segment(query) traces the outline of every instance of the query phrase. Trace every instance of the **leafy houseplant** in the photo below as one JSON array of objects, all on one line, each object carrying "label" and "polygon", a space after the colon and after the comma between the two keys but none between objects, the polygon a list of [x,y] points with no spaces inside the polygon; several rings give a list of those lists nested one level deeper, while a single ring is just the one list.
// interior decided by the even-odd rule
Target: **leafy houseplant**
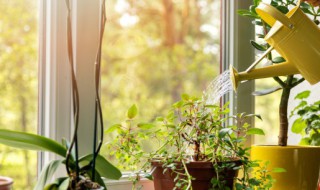
[{"label": "leafy houseplant", "polygon": [[[119,179],[121,176],[121,172],[103,157],[99,155],[100,148],[103,140],[103,135],[101,135],[98,142],[98,126],[102,132],[103,130],[102,116],[99,93],[98,91],[100,74],[101,46],[105,22],[105,2],[101,0],[101,9],[100,18],[101,16],[100,35],[99,37],[100,41],[96,58],[95,71],[95,84],[96,88],[95,115],[94,132],[93,153],[80,157],[78,153],[78,136],[77,138],[79,119],[79,97],[77,83],[74,70],[73,53],[72,45],[71,18],[70,2],[66,0],[68,11],[67,29],[68,43],[68,51],[71,74],[72,86],[72,93],[74,128],[74,134],[71,142],[63,140],[62,144],[48,138],[38,135],[20,132],[0,129],[0,143],[10,146],[25,149],[43,151],[48,151],[62,157],[62,159],[56,160],[52,160],[48,165],[43,168],[36,185],[34,189],[39,190],[47,189],[76,190],[107,189],[101,177],[104,177],[114,179]],[[61,164],[64,164],[68,175],[65,177],[58,178],[52,183],[50,183],[55,172]],[[100,121],[99,125],[97,121]]]},{"label": "leafy houseplant", "polygon": [[[302,78],[297,78],[293,75],[289,75],[284,78],[274,77],[274,79],[280,86],[269,89],[254,92],[253,95],[260,96],[269,94],[279,90],[282,90],[281,98],[279,108],[279,114],[280,124],[278,140],[278,145],[283,146],[287,146],[288,132],[288,102],[291,90],[305,80]],[[240,15],[249,17],[254,19],[254,24],[262,28],[262,32],[258,31],[256,34],[257,38],[263,39],[268,33],[271,27],[267,23],[262,20],[256,12],[255,9],[259,4],[263,0],[254,0],[252,6],[250,6],[249,10],[239,10],[238,12]],[[288,13],[290,6],[296,6],[297,0],[271,0],[270,4],[284,14]],[[320,24],[318,19],[320,15],[320,11],[314,8],[314,7],[307,3],[302,2],[300,6],[303,11],[307,14],[311,15],[315,23]],[[270,46],[266,43],[264,41],[260,43],[253,40],[252,39],[251,43],[255,49],[262,52],[267,51]],[[271,52],[265,58],[272,64],[280,64],[286,61],[284,58],[279,56],[276,57],[275,58]]]},{"label": "leafy houseplant", "polygon": [[295,96],[295,100],[296,99],[300,101],[298,105],[294,108],[291,114],[291,117],[298,115],[298,118],[296,118],[292,126],[292,132],[298,134],[302,135],[303,138],[301,139],[300,144],[303,145],[309,145],[320,146],[320,118],[319,114],[320,110],[320,101],[317,101],[313,103],[308,103],[306,99],[307,98],[309,97],[311,92],[309,90],[301,92]]},{"label": "leafy houseplant", "polygon": [[[254,92],[253,95],[265,95],[282,89],[279,111],[280,124],[278,140],[278,146],[252,146],[251,159],[266,160],[270,161],[270,168],[275,166],[283,168],[287,171],[284,175],[273,174],[272,176],[277,181],[272,188],[276,190],[289,189],[293,190],[308,189],[315,189],[318,178],[320,165],[319,161],[320,153],[320,148],[312,146],[287,146],[288,132],[288,102],[291,90],[293,88],[303,82],[305,78],[297,78],[292,75],[290,75],[283,78],[278,77],[274,77],[274,80],[280,85],[277,87],[261,91]],[[304,2],[292,0],[271,0],[270,5],[261,5],[260,10],[266,8],[265,12],[267,13],[266,19],[274,17],[276,21],[277,19],[275,15],[283,16],[293,20],[301,15],[303,19],[308,19],[301,11],[310,15],[316,24],[319,24],[320,11],[309,4]],[[255,10],[261,2],[261,0],[254,0],[252,6],[247,10],[239,10],[239,15],[248,16],[255,19],[254,24],[260,27],[261,31],[256,33],[257,37],[266,39],[269,43],[279,32],[284,27],[281,22],[276,22],[273,26],[269,26],[266,22],[262,20]],[[251,41],[251,44],[258,50],[264,52],[269,52],[271,49],[266,41],[262,40],[262,42]],[[265,53],[267,59],[269,64],[286,64],[283,57],[274,57],[275,54]],[[276,40],[272,47],[282,44]],[[277,30],[277,24],[280,24],[281,29],[279,30]],[[310,22],[312,27],[316,28],[312,22]],[[296,7],[300,2],[300,9]],[[293,33],[288,32],[284,32],[289,35]],[[293,10],[288,10],[294,6]],[[300,23],[304,22],[302,19]],[[273,24],[270,21],[268,23]]]},{"label": "leafy houseplant", "polygon": [[[122,123],[111,126],[106,133],[117,132],[117,137],[107,145],[117,150],[114,153],[117,158],[121,160],[122,165],[128,162],[128,167],[123,169],[135,170],[132,175],[135,184],[141,177],[151,178],[149,171],[153,176],[156,190],[161,189],[193,189],[197,190],[206,189],[232,189],[235,183],[236,189],[256,188],[261,189],[261,188],[268,189],[272,185],[272,180],[266,170],[259,170],[261,175],[260,178],[250,178],[249,173],[260,165],[255,161],[250,161],[248,157],[248,152],[249,148],[244,147],[247,135],[258,134],[263,134],[263,130],[256,128],[250,128],[245,119],[255,116],[259,118],[259,115],[252,115],[240,114],[230,117],[227,116],[228,112],[227,105],[222,108],[215,105],[208,105],[200,98],[183,95],[181,100],[173,104],[172,108],[166,117],[158,117],[156,124],[144,123],[136,123],[134,120],[138,113],[138,108],[134,105],[127,111],[127,119]],[[151,139],[159,146],[152,151],[147,152],[143,148],[143,142]],[[201,173],[205,173],[206,177],[203,183],[196,180],[202,177],[196,176],[196,172],[191,169],[198,164],[203,164],[202,169],[205,170],[196,169]],[[225,120],[233,119],[237,125],[225,126]],[[237,178],[238,169],[242,169],[243,173],[242,177]],[[133,166],[141,162],[145,160],[139,169]],[[157,178],[159,176],[167,182],[162,183]],[[170,183],[166,177],[173,178]],[[235,175],[230,177],[231,173]]]}]

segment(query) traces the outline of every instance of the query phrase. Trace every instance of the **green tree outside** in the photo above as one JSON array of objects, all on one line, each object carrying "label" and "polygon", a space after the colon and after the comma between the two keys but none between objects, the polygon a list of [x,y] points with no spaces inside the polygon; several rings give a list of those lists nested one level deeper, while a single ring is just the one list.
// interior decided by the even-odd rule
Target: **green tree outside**
[{"label": "green tree outside", "polygon": [[[170,0],[109,0],[107,7],[107,22],[104,42],[101,87],[104,121],[107,128],[125,118],[126,111],[134,102],[139,108],[139,118],[146,122],[154,120],[157,116],[164,115],[172,103],[180,99],[181,94],[185,93],[200,96],[207,86],[219,73],[220,63],[220,34],[219,30],[220,24],[220,0],[180,0],[176,1]],[[102,152],[106,157],[110,151],[105,145]],[[147,150],[153,145],[146,145]],[[110,137],[105,137],[107,142]]]},{"label": "green tree outside", "polygon": [[[38,1],[32,0],[0,0],[0,127],[15,130],[32,132],[37,133],[37,122],[38,68]],[[19,190],[26,190],[31,189],[36,179],[37,156],[35,152],[22,151],[2,146],[0,148],[0,175],[4,176],[8,176],[14,179],[14,189]]]}]

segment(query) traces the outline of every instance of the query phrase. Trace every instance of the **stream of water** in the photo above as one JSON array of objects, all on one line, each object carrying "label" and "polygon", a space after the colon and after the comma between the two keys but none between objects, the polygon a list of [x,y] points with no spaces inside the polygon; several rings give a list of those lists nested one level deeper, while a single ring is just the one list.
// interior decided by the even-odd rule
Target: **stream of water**
[{"label": "stream of water", "polygon": [[225,94],[233,90],[232,83],[230,76],[230,71],[228,70],[226,70],[215,78],[214,80],[210,82],[206,89],[203,93],[203,98],[206,104],[212,105],[215,104],[219,103],[221,97]]}]

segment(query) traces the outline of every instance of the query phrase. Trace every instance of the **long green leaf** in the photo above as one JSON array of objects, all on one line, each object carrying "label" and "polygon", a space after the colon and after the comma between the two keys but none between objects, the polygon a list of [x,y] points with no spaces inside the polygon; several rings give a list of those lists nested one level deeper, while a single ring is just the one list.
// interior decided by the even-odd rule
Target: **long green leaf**
[{"label": "long green leaf", "polygon": [[258,128],[250,128],[249,130],[248,128],[247,134],[250,135],[265,135],[264,131],[262,129]]},{"label": "long green leaf", "polygon": [[43,189],[45,190],[67,190],[69,183],[69,177],[60,177],[62,178],[57,178],[54,182],[48,185]]},{"label": "long green leaf", "polygon": [[[96,169],[99,174],[103,177],[105,177],[109,179],[113,179],[118,180],[122,175],[120,170],[113,165],[103,157],[99,155],[98,154],[96,161]],[[88,163],[92,161],[93,157],[92,153],[91,155],[87,155],[81,158],[80,157],[79,163],[83,166],[87,165]]]},{"label": "long green leaf", "polygon": [[59,190],[67,190],[69,185],[69,182],[70,178],[66,178],[59,186]]},{"label": "long green leaf", "polygon": [[59,155],[63,157],[65,157],[67,149],[57,142],[51,139],[42,136],[29,133],[0,129],[0,144],[2,144],[13,147],[23,149],[32,150],[45,151],[49,151]]},{"label": "long green leaf", "polygon": [[41,172],[41,173],[38,179],[36,186],[35,185],[34,190],[43,190],[45,186],[51,179],[58,167],[61,165],[62,161],[63,160],[53,160],[45,166]]},{"label": "long green leaf", "polygon": [[[101,176],[97,171],[98,170],[95,170],[95,174],[96,178],[95,176],[96,181],[94,182],[96,182],[103,187],[104,187],[104,190],[107,190],[107,188]],[[93,177],[92,172],[90,169],[87,173],[90,177],[92,180],[92,175]]]}]

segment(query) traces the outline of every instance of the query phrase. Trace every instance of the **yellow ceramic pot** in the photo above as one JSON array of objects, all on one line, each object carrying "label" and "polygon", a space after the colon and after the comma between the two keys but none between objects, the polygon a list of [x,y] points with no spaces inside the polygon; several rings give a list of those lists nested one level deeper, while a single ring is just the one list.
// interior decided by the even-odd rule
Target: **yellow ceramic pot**
[{"label": "yellow ceramic pot", "polygon": [[316,190],[319,177],[320,167],[320,147],[310,146],[284,146],[286,147],[278,146],[252,146],[251,153],[251,158],[254,160],[270,161],[268,168],[270,170],[273,168],[283,168],[288,172],[282,173],[271,173],[272,176],[276,181],[273,186],[272,190]]}]

